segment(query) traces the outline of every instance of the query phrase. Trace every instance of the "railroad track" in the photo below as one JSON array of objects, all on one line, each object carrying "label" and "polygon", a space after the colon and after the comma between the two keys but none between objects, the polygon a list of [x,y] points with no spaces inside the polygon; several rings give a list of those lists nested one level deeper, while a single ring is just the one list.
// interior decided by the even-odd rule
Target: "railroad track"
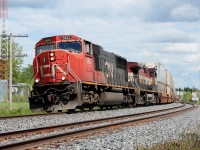
[{"label": "railroad track", "polygon": [[[54,115],[67,114],[76,113],[80,113],[80,111],[76,111],[72,112],[57,112],[49,113],[37,114],[23,115],[10,116],[6,116],[0,117],[0,120],[10,119],[25,118],[32,117],[47,116]],[[84,110],[84,111],[81,111],[81,113],[84,112],[83,113],[87,111],[88,110]],[[124,109],[122,108],[117,108],[120,109]],[[100,109],[99,111],[101,111]]]},{"label": "railroad track", "polygon": [[6,145],[2,145],[1,144],[0,149],[27,149],[31,147],[37,147],[40,145],[47,144],[51,142],[55,142],[59,140],[66,140],[73,138],[81,137],[89,134],[97,134],[98,132],[102,132],[102,130],[106,131],[104,130],[116,129],[122,126],[132,125],[140,123],[142,123],[154,120],[165,117],[170,117],[175,114],[179,113],[179,114],[184,112],[195,108],[195,106],[185,107],[184,109],[185,105],[181,105],[181,106],[174,107],[166,109],[147,112],[127,115],[101,119],[96,120],[92,120],[81,122],[72,123],[63,125],[33,129],[20,131],[5,133],[0,134],[0,141],[5,141],[5,139],[13,139],[36,134],[43,134],[47,133],[49,134],[54,132],[57,131],[65,130],[66,131],[59,133],[61,134],[52,134],[44,137],[40,137],[36,139],[28,140],[15,143],[13,143]]},{"label": "railroad track", "polygon": [[10,116],[0,117],[0,120],[11,119],[22,118],[33,117],[42,116],[53,115],[57,115],[62,114],[67,112],[57,112],[59,113],[54,112],[56,113],[51,113],[37,114],[23,115],[14,116]]}]

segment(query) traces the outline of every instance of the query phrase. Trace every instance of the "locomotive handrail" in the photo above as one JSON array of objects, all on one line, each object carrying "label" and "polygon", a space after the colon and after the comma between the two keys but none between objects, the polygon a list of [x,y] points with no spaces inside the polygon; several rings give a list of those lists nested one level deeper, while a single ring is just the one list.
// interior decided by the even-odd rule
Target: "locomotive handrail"
[{"label": "locomotive handrail", "polygon": [[67,57],[68,61],[67,62],[69,63],[66,63],[67,72],[71,74],[74,79],[81,82],[81,81],[77,76],[71,69],[70,67],[70,63],[69,56]]},{"label": "locomotive handrail", "polygon": [[[140,88],[137,82],[134,77],[130,77],[129,75],[130,83],[134,86],[132,87],[139,88]],[[135,87],[135,85],[136,85],[136,86]]]},{"label": "locomotive handrail", "polygon": [[53,64],[51,68],[52,74],[53,79],[55,80],[56,70],[55,72],[56,67],[61,73],[64,73],[62,74],[66,76],[69,72],[68,66],[66,62],[66,72],[59,66],[63,65],[62,66],[65,64]]},{"label": "locomotive handrail", "polygon": [[37,73],[35,74],[34,79],[35,79],[38,74],[39,71],[38,60],[36,57],[36,65]]}]

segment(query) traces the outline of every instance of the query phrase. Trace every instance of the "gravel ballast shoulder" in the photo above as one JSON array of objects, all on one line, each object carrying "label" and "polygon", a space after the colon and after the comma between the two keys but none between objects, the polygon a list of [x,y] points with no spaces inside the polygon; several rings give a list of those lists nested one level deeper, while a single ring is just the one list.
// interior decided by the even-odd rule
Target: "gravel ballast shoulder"
[{"label": "gravel ballast shoulder", "polygon": [[66,114],[42,116],[33,117],[23,118],[10,119],[0,120],[0,133],[15,131],[20,130],[28,129],[33,128],[37,128],[41,127],[57,125],[62,124],[71,123],[80,121],[89,120],[95,119],[104,118],[122,115],[131,114],[137,113],[150,111],[167,108],[174,107],[183,104],[175,103],[171,103],[173,104],[162,105],[158,105],[146,107],[129,108],[123,109],[110,110],[100,111],[85,112],[81,113],[70,114]]},{"label": "gravel ballast shoulder", "polygon": [[[169,119],[158,121],[152,122],[145,125],[141,125],[130,127],[123,128],[119,131],[113,131],[108,134],[98,135],[100,136],[87,139],[83,139],[76,142],[70,144],[62,143],[58,144],[55,149],[76,149],[74,150],[83,149],[129,149],[135,149],[136,147],[141,145],[146,146],[150,146],[153,144],[168,141],[179,138],[181,132],[186,131],[195,131],[200,123],[200,116],[198,116],[200,109],[198,109],[180,116]],[[17,130],[22,130],[26,129],[42,127],[47,126],[70,123],[80,121],[117,116],[137,113],[163,109],[174,107],[183,104],[176,103],[171,104],[163,105],[158,105],[146,107],[142,107],[121,109],[101,111],[86,112],[82,113],[70,114],[64,114],[48,116],[40,116],[28,118],[23,118],[0,120],[0,133],[9,132]],[[44,149],[54,149],[54,146],[48,146]]]},{"label": "gravel ballast shoulder", "polygon": [[[104,134],[98,137],[95,137],[87,139],[83,139],[73,143],[69,144],[62,143],[59,147],[55,149],[85,150],[99,149],[113,150],[117,149],[130,150],[136,149],[137,147],[144,146],[149,147],[153,145],[153,144],[162,143],[174,140],[175,139],[177,140],[181,138],[181,134],[184,132],[193,132],[197,131],[198,128],[200,123],[200,108],[199,108],[195,110],[194,111],[177,116],[176,117],[164,120],[156,121],[143,125],[136,126],[123,128],[122,130],[118,131],[119,132],[114,131],[108,134]],[[50,148],[46,147],[46,149],[52,149],[52,147]]]}]

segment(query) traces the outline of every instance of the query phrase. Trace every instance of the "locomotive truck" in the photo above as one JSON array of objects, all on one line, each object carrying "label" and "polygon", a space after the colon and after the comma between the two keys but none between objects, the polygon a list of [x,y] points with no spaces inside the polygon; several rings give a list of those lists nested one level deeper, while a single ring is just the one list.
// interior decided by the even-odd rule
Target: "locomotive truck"
[{"label": "locomotive truck", "polygon": [[175,99],[173,78],[169,72],[159,63],[143,63],[127,61],[127,59],[111,52],[106,51],[100,46],[89,41],[73,35],[57,35],[59,36],[45,37],[35,44],[35,57],[33,61],[34,77],[34,82],[33,89],[29,98],[30,109],[33,111],[43,111],[50,112],[55,110],[59,111],[66,110],[73,110],[77,108],[83,109],[87,107],[87,108],[91,109],[95,106],[99,106],[101,108],[105,107],[120,106],[127,107],[125,106],[146,105],[152,103],[156,104],[161,103],[172,103]]}]

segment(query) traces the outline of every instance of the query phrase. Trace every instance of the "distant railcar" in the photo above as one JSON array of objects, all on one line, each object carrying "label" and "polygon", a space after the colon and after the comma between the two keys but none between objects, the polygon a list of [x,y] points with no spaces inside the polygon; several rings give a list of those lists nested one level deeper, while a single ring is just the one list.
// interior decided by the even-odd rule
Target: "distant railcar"
[{"label": "distant railcar", "polygon": [[33,90],[29,98],[30,108],[33,111],[45,111],[49,112],[55,110],[61,111],[65,109],[70,110],[77,108],[83,108],[87,107],[91,109],[94,106],[106,107],[117,106],[134,106],[138,104],[142,104],[147,105],[151,103],[169,103],[174,101],[174,96],[173,78],[165,68],[163,72],[161,63],[147,64],[149,63],[127,62],[127,59],[110,52],[105,51],[102,47],[91,42],[73,35],[61,35],[57,36],[54,36],[41,39],[35,46],[35,57],[33,61],[34,73],[34,81]]}]

